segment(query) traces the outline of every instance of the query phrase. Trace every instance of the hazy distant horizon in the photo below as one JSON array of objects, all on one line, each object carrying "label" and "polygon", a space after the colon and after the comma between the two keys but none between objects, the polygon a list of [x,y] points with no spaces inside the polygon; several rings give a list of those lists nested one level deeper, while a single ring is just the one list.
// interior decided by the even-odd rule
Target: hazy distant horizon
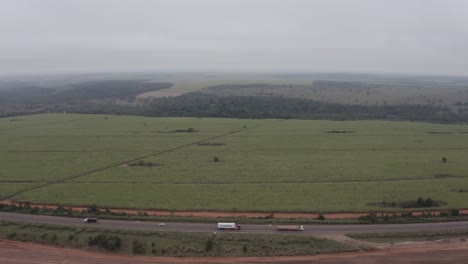
[{"label": "hazy distant horizon", "polygon": [[318,1],[296,0],[287,1],[275,0],[209,0],[187,1],[182,0],[128,1],[107,0],[95,1],[26,0],[22,1],[6,0],[0,3],[0,32],[2,39],[0,46],[0,76],[42,74],[85,74],[123,72],[127,73],[150,72],[209,72],[232,73],[304,73],[315,72],[328,73],[387,74],[441,76],[468,76],[468,2],[460,0],[437,1],[433,0],[390,1],[378,0],[322,0]]},{"label": "hazy distant horizon", "polygon": [[[363,72],[310,72],[288,71],[253,71],[249,72],[245,71],[184,71],[166,71],[121,71],[71,72],[54,72],[34,73],[0,74],[0,80],[20,80],[23,78],[29,79],[53,78],[71,77],[75,78],[95,76],[100,79],[136,79],[140,78],[145,79],[157,78],[158,74],[168,79],[171,74],[173,78],[182,77],[186,77],[192,75],[195,77],[200,77],[212,75],[222,78],[237,77],[243,77],[248,79],[248,77],[258,77],[260,82],[262,77],[274,77],[286,79],[295,78],[311,78],[326,79],[332,77],[343,78],[347,75],[350,77],[372,77],[377,79],[382,78],[397,78],[401,77],[418,78],[424,77],[431,78],[450,78],[468,80],[468,75],[455,75],[408,73]],[[283,75],[291,75],[289,76],[281,76]],[[325,77],[327,75],[331,76]]]}]

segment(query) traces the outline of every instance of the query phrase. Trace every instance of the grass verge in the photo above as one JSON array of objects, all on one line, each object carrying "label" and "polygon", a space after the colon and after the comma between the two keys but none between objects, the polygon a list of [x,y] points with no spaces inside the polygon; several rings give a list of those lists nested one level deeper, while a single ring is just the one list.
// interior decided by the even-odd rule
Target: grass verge
[{"label": "grass verge", "polygon": [[382,243],[390,243],[407,242],[430,241],[453,238],[458,238],[465,239],[468,235],[468,230],[459,230],[455,231],[438,231],[418,232],[384,233],[359,233],[347,234],[346,236],[350,237],[354,239],[361,240],[369,242]]},{"label": "grass verge", "polygon": [[196,233],[112,230],[92,228],[37,224],[23,224],[4,221],[0,221],[0,238],[58,246],[78,248],[86,250],[105,251],[126,254],[164,256],[183,256],[187,257],[204,256],[274,256],[307,255],[356,251],[364,248],[327,239],[304,236],[284,235],[271,235],[224,233]]}]

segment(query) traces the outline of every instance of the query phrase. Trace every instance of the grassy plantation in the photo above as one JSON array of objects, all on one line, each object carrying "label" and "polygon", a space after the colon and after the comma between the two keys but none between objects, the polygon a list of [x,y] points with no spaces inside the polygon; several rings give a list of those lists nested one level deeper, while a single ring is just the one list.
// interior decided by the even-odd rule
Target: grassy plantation
[{"label": "grassy plantation", "polygon": [[458,188],[467,184],[465,179],[441,179],[437,180],[406,181],[341,183],[288,183],[244,184],[240,183],[232,184],[159,184],[137,183],[68,183],[57,184],[28,192],[20,196],[24,200],[46,203],[76,204],[80,205],[95,204],[108,207],[141,208],[149,208],[173,210],[206,210],[251,211],[279,211],[320,212],[365,211],[370,210],[379,211],[383,209],[366,204],[370,203],[399,200],[413,200],[419,196],[429,197],[433,199],[447,201],[450,207],[459,208],[466,206],[468,193],[458,193]]},{"label": "grassy plantation", "polygon": [[0,238],[54,245],[127,254],[151,255],[160,256],[265,256],[307,255],[340,252],[355,251],[362,249],[358,246],[342,243],[327,239],[289,235],[271,235],[222,233],[212,234],[207,233],[151,232],[120,230],[109,230],[86,227],[72,227],[32,224],[21,224],[1,221],[0,226]]},{"label": "grassy plantation", "polygon": [[[414,200],[420,196],[446,202],[441,208],[468,208],[468,125],[446,125],[415,122],[358,121],[254,120],[203,118],[154,118],[119,116],[54,114],[21,117],[0,119],[1,166],[0,181],[7,183],[28,181],[32,185],[55,180],[63,181],[19,194],[15,199],[22,201],[84,205],[95,204],[99,206],[180,210],[297,211],[313,212],[344,211],[381,211],[373,203]],[[401,210],[398,208],[388,208],[384,210]]]},{"label": "grassy plantation", "polygon": [[31,183],[8,183],[2,182],[0,185],[0,199],[4,198],[6,196],[11,193],[17,192],[23,190],[28,189],[36,185],[37,184]]}]

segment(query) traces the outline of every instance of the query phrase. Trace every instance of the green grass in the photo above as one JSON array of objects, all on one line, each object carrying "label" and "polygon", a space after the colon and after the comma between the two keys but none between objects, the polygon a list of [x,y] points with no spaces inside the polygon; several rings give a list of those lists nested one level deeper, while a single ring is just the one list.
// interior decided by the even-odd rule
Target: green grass
[{"label": "green grass", "polygon": [[0,199],[1,199],[11,193],[14,193],[19,191],[28,189],[36,185],[35,183],[11,183],[1,182],[0,187]]},{"label": "green grass", "polygon": [[460,230],[458,231],[441,231],[419,232],[412,232],[390,233],[365,233],[347,234],[347,236],[357,240],[361,240],[369,242],[382,243],[392,243],[407,242],[430,241],[454,238],[463,238],[468,237],[468,230]]},{"label": "green grass", "polygon": [[[22,193],[15,198],[22,201],[84,205],[95,204],[99,206],[183,210],[296,211],[314,212],[382,210],[367,204],[372,203],[413,200],[420,196],[448,202],[443,208],[468,208],[468,192],[457,192],[460,188],[468,191],[468,126],[434,124],[418,122],[277,120],[252,120],[205,118],[155,118],[119,116],[50,114],[31,116],[0,119],[0,167],[0,181],[7,183],[27,181],[39,185],[52,180],[64,179],[64,182]],[[125,166],[113,167],[68,180],[71,176],[81,174],[151,154],[143,160],[157,166]],[[193,127],[197,132],[173,132]],[[202,140],[215,144],[202,145],[194,144]],[[353,131],[353,133],[325,133],[335,131]],[[448,163],[442,163],[442,157],[447,157]],[[6,189],[2,195],[15,192]],[[215,155],[221,162],[212,162]]]},{"label": "green grass", "polygon": [[[23,224],[0,221],[0,239],[11,239],[52,245],[72,247],[90,250],[105,250],[94,247],[88,247],[89,239],[101,235],[109,235],[118,237],[121,241],[121,247],[113,252],[117,253],[130,254],[134,253],[134,241],[141,245],[139,254],[162,256],[183,256],[187,257],[202,256],[268,256],[307,255],[361,250],[358,246],[346,244],[326,239],[303,236],[281,235],[239,234],[218,232],[217,234],[203,233],[161,232],[102,229],[87,227],[71,227],[51,225],[29,224]],[[209,240],[213,241],[211,248],[206,248]]]},{"label": "green grass", "polygon": [[458,188],[466,184],[466,179],[439,179],[435,180],[374,182],[338,183],[286,183],[244,184],[240,183],[230,184],[159,184],[137,183],[64,183],[38,189],[20,195],[18,199],[44,203],[74,204],[79,205],[96,204],[103,207],[149,208],[172,210],[195,210],[274,211],[326,212],[383,210],[367,204],[372,202],[413,200],[420,196],[448,202],[448,206],[455,208],[465,207],[468,196],[467,192],[457,192]]}]

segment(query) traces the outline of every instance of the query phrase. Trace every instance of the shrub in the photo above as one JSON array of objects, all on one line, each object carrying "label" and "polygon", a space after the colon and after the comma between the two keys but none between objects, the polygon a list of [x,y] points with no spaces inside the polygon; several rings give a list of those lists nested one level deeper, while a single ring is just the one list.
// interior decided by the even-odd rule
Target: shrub
[{"label": "shrub", "polygon": [[247,253],[248,249],[246,245],[245,244],[242,248],[242,251],[245,253]]},{"label": "shrub", "polygon": [[210,252],[213,248],[214,245],[213,238],[209,238],[205,243],[205,250],[206,252]]},{"label": "shrub", "polygon": [[450,215],[453,216],[459,216],[460,214],[459,210],[455,209],[453,209],[450,211]]},{"label": "shrub", "polygon": [[364,216],[359,217],[359,220],[362,221],[368,222],[371,223],[376,223],[378,219],[376,214],[375,213],[371,213],[371,214]]},{"label": "shrub", "polygon": [[97,246],[104,249],[111,251],[114,251],[120,249],[121,245],[121,240],[120,238],[116,236],[108,235],[100,234],[102,235],[99,235],[89,239],[88,244],[90,246]]},{"label": "shrub", "polygon": [[15,231],[14,233],[10,233],[7,235],[7,239],[14,239],[17,235]]},{"label": "shrub", "polygon": [[90,205],[87,210],[88,213],[95,213],[99,212],[99,211],[96,205]]},{"label": "shrub", "polygon": [[132,253],[135,254],[144,254],[146,251],[146,246],[138,241],[134,241],[132,245]]}]

